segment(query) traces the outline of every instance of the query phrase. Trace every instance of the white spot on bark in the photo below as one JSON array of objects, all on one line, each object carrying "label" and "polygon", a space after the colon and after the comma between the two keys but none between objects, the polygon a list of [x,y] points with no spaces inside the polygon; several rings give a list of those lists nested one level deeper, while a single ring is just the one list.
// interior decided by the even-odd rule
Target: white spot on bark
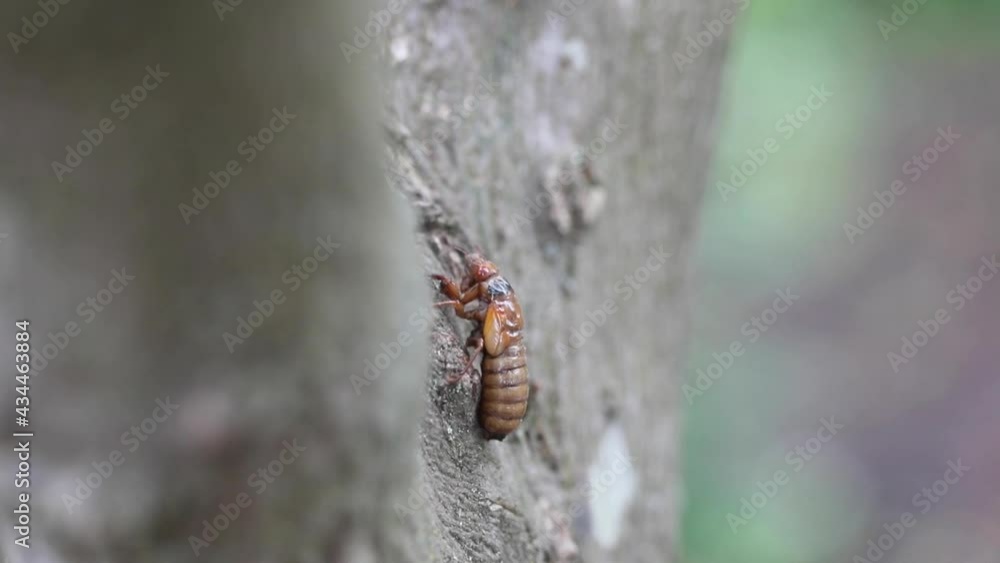
[{"label": "white spot on bark", "polygon": [[637,27],[639,22],[639,10],[635,0],[619,0],[619,5],[621,9],[622,18],[627,25],[629,29],[633,29]]},{"label": "white spot on bark", "polygon": [[629,453],[624,430],[620,423],[613,423],[605,432],[598,449],[597,457],[588,470],[588,477],[590,488],[589,503],[593,534],[598,543],[606,549],[612,548],[619,540],[627,510],[633,500],[637,487],[637,478],[632,458]]},{"label": "white spot on bark", "polygon": [[588,55],[586,45],[580,39],[574,39],[566,42],[563,47],[562,60],[567,62],[572,69],[576,71],[584,70],[588,63]]},{"label": "white spot on bark", "polygon": [[406,37],[395,37],[390,44],[390,49],[394,63],[403,62],[409,58],[409,44]]}]

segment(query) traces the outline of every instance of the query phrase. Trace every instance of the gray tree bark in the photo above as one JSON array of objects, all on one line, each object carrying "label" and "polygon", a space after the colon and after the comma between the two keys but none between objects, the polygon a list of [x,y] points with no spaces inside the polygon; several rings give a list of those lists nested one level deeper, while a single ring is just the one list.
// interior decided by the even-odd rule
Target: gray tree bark
[{"label": "gray tree bark", "polygon": [[[24,491],[31,494],[31,549],[16,547],[10,521],[3,548],[13,561],[351,561],[660,561],[677,559],[680,509],[677,382],[687,326],[691,241],[708,162],[725,38],[718,38],[680,69],[670,57],[722,10],[722,2],[529,3],[525,2],[256,3],[144,3],[86,0],[48,4],[17,0],[0,7],[0,29],[16,34],[0,57],[4,77],[0,163],[0,335],[0,363],[15,364],[14,320],[31,319],[31,486],[4,488],[7,507]],[[538,385],[522,428],[502,442],[484,442],[475,422],[476,391],[470,380],[451,387],[443,379],[462,365],[467,324],[433,309],[428,272],[459,273],[455,246],[483,248],[513,284],[525,308],[530,375]],[[8,438],[3,465],[11,477],[17,472],[16,439]],[[382,68],[386,100],[381,119],[372,77]],[[0,393],[13,434],[14,382]]]},{"label": "gray tree bark", "polygon": [[[389,98],[392,176],[417,211],[431,271],[458,272],[449,244],[483,247],[511,280],[525,307],[530,376],[540,384],[520,433],[500,444],[483,442],[475,430],[475,391],[471,388],[450,389],[441,381],[463,358],[456,350],[470,326],[464,323],[435,324],[428,389],[431,399],[421,433],[419,476],[403,513],[419,538],[440,536],[423,548],[433,561],[564,561],[576,554],[584,561],[662,561],[675,559],[681,500],[678,466],[678,376],[687,326],[689,259],[701,189],[710,159],[718,82],[724,47],[721,39],[680,70],[670,55],[684,50],[706,20],[718,17],[723,3],[672,2],[618,3],[554,3],[427,4],[395,20],[383,42],[391,76]],[[600,466],[599,446],[615,425],[625,428],[630,477],[610,467],[607,488],[588,486],[589,472]],[[615,488],[632,477],[638,485],[621,525],[623,533],[609,549],[598,541],[615,515]],[[672,254],[663,267],[644,280],[638,270],[652,258],[651,246]],[[621,122],[620,135],[608,122]]]}]

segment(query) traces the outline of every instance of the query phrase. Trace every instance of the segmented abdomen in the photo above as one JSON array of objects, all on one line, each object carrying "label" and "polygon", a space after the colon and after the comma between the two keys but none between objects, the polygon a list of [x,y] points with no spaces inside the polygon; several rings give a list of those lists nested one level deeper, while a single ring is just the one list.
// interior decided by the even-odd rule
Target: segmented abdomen
[{"label": "segmented abdomen", "polygon": [[528,376],[526,365],[526,351],[520,337],[500,355],[495,357],[485,356],[482,365],[482,393],[479,404],[479,423],[491,438],[501,440],[518,427],[526,411],[529,393]]}]

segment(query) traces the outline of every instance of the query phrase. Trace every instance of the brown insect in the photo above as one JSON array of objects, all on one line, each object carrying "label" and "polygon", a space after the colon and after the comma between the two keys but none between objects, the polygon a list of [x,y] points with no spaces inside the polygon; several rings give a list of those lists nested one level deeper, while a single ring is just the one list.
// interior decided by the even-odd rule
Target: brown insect
[{"label": "brown insect", "polygon": [[[457,316],[478,323],[465,344],[474,349],[463,371],[456,376],[447,378],[450,384],[458,383],[481,353],[485,353],[481,368],[481,395],[478,407],[478,420],[488,439],[502,440],[518,427],[526,412],[529,394],[528,374],[526,367],[526,351],[523,341],[523,318],[520,303],[510,284],[499,274],[496,266],[478,253],[465,254],[467,272],[459,284],[444,275],[430,276],[441,282],[440,291],[450,300],[436,303],[435,306],[452,306]],[[465,306],[477,301],[479,306],[467,311]]]}]

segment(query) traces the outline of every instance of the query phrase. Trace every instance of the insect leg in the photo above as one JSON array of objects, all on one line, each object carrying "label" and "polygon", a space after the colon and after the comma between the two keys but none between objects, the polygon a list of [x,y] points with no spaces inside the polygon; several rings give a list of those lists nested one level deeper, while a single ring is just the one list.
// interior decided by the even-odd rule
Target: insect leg
[{"label": "insect leg", "polygon": [[467,311],[464,309],[464,305],[457,301],[449,301],[441,303],[444,305],[449,305],[454,304],[456,311],[456,315],[463,319],[475,321],[480,323],[484,322],[486,314],[487,308],[483,307]]},{"label": "insect leg", "polygon": [[446,276],[439,274],[432,274],[430,278],[440,282],[439,291],[446,296],[453,300],[457,300],[461,298],[462,292],[456,282]]},{"label": "insect leg", "polygon": [[475,348],[472,354],[471,354],[467,363],[463,370],[463,374],[469,371],[476,360],[482,355],[484,348],[484,340],[481,332],[477,332],[470,335],[467,341],[467,346]]},{"label": "insect leg", "polygon": [[453,385],[457,384],[465,377],[466,373],[464,372],[456,372],[455,374],[447,375],[445,380],[449,385]]},{"label": "insect leg", "polygon": [[470,335],[466,342],[466,347],[473,347],[474,349],[463,369],[455,374],[450,375],[446,377],[446,382],[452,385],[456,384],[462,380],[470,371],[470,369],[478,357],[482,354],[484,347],[484,342],[480,331],[477,330]]},{"label": "insect leg", "polygon": [[462,279],[460,283],[460,290],[464,292],[474,287],[477,283],[474,278],[470,275],[466,274]]},{"label": "insect leg", "polygon": [[[474,321],[483,322],[485,318],[485,308],[481,308],[476,310],[466,311],[464,307],[468,302],[453,299],[434,303],[434,307],[445,307],[449,306],[453,307],[456,315],[461,318]],[[474,300],[474,297],[468,301]]]},{"label": "insect leg", "polygon": [[[446,307],[449,306],[453,307],[456,315],[461,318],[481,322],[485,319],[485,308],[478,309],[476,310],[466,311],[464,307],[469,302],[464,302],[460,300],[448,300],[434,303],[434,306]],[[475,301],[475,295],[474,297],[468,301]]]}]

